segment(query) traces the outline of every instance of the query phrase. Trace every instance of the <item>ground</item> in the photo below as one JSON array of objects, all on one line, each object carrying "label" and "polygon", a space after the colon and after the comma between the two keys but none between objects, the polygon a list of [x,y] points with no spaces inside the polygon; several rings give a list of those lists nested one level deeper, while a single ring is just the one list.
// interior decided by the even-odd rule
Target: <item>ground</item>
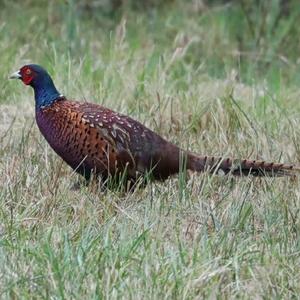
[{"label": "ground", "polygon": [[290,9],[280,7],[279,1],[257,1],[257,6],[246,1],[168,1],[164,4],[152,0],[146,5],[133,5],[135,1],[95,1],[28,1],[1,1],[0,4],[0,236],[0,298],[25,299],[100,299],[194,299],[223,297],[228,298],[297,298],[300,292],[300,242],[300,183],[299,178],[238,178],[192,174],[186,181],[184,173],[165,182],[151,184],[130,194],[83,185],[75,191],[72,187],[79,179],[50,148],[39,132],[34,120],[34,102],[32,89],[19,82],[8,80],[9,75],[28,62],[41,64],[50,72],[59,91],[71,99],[95,102],[131,116],[180,146],[198,153],[285,162],[299,164],[300,154],[300,107],[299,103],[300,89],[300,43],[299,8],[296,1],[288,1]]}]

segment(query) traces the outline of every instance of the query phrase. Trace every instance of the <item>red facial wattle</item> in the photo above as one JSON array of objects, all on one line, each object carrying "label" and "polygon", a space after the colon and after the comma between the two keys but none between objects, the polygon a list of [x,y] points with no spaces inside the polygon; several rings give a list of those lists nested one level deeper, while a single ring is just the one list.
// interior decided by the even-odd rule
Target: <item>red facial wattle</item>
[{"label": "red facial wattle", "polygon": [[29,85],[31,82],[33,78],[32,74],[30,75],[25,74],[25,76],[22,76],[22,81],[23,81],[25,85]]},{"label": "red facial wattle", "polygon": [[25,85],[30,85],[31,81],[33,80],[34,76],[35,73],[29,68],[28,67],[24,67],[20,69],[21,80],[22,80]]}]

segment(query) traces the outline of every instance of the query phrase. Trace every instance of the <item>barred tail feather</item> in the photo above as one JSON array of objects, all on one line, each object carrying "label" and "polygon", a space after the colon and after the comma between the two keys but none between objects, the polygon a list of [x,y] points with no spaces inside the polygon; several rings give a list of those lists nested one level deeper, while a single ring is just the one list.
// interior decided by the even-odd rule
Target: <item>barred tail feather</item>
[{"label": "barred tail feather", "polygon": [[193,171],[199,172],[208,171],[211,173],[222,173],[227,174],[229,173],[237,176],[248,175],[259,176],[257,177],[269,176],[273,177],[280,176],[294,176],[296,172],[300,172],[300,166],[288,164],[269,162],[259,160],[237,159],[219,157],[209,156],[199,156],[192,154],[188,154],[187,168]]}]

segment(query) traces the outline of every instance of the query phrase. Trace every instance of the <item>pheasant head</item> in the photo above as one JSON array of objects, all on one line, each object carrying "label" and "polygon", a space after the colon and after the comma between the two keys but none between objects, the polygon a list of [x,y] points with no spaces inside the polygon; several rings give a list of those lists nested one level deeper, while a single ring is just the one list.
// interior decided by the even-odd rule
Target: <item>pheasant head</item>
[{"label": "pheasant head", "polygon": [[58,98],[63,96],[58,92],[50,76],[45,69],[38,65],[34,64],[30,64],[24,66],[18,71],[14,73],[9,77],[12,79],[18,79],[22,80],[25,85],[30,85],[34,89],[36,109],[43,108],[50,105]]}]

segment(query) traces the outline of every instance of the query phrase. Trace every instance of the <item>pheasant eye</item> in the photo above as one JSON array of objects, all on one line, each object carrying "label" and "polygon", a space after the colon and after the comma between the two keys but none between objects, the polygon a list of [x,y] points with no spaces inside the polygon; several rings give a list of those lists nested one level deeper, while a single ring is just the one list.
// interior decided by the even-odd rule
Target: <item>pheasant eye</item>
[{"label": "pheasant eye", "polygon": [[27,69],[25,72],[26,75],[30,75],[32,73],[30,69]]}]

